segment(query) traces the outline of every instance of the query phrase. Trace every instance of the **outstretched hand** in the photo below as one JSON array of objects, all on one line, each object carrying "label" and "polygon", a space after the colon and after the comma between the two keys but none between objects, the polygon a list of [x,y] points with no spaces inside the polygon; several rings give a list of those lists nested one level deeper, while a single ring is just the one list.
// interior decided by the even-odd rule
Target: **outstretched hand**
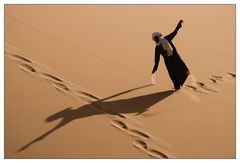
[{"label": "outstretched hand", "polygon": [[183,20],[180,20],[178,24],[177,23],[177,28],[181,28],[182,26]]}]

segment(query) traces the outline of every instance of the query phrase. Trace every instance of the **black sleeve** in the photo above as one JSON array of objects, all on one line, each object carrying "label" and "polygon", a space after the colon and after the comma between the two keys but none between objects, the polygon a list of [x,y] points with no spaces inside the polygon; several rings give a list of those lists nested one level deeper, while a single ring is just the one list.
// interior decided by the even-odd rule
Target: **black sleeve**
[{"label": "black sleeve", "polygon": [[155,51],[155,62],[152,72],[152,74],[156,72],[154,71],[157,71],[160,59],[160,53],[158,53],[157,48],[156,46]]},{"label": "black sleeve", "polygon": [[168,40],[169,41],[170,41],[175,37],[177,33],[180,28],[178,28],[178,25],[173,32],[166,36],[164,38]]}]

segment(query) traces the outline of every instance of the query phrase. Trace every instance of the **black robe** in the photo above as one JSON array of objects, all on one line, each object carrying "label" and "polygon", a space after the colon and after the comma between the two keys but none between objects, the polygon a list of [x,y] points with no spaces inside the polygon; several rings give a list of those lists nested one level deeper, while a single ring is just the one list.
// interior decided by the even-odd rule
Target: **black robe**
[{"label": "black robe", "polygon": [[169,56],[167,55],[167,51],[165,50],[161,44],[156,46],[155,49],[155,64],[153,68],[152,73],[153,73],[158,70],[157,69],[159,64],[160,58],[160,54],[163,56],[165,63],[167,69],[170,77],[174,85],[175,89],[178,89],[183,85],[189,74],[189,71],[187,67],[181,58],[172,42],[172,40],[176,35],[179,29],[180,28],[176,28],[173,32],[166,36],[164,38],[168,40],[173,49],[173,55]]}]

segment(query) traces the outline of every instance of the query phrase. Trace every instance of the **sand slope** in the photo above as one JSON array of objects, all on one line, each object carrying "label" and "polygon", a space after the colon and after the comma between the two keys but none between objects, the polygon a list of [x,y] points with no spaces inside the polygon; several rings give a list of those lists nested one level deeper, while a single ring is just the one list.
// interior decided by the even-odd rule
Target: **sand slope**
[{"label": "sand slope", "polygon": [[[235,44],[234,40],[235,32],[234,5],[210,6],[168,6],[87,6],[69,5],[63,6],[5,5],[5,12],[5,158],[12,158],[235,158]],[[172,13],[167,17],[160,16],[159,19],[166,24],[156,25],[155,21],[148,18],[157,14],[161,15],[166,10],[172,10],[177,14],[181,14],[186,23],[174,41],[192,73],[185,85],[180,91],[174,92],[162,59],[158,72],[156,85],[148,85],[152,66],[154,45],[151,41],[151,32],[161,28],[166,33],[175,27],[175,23],[178,19]],[[218,40],[219,31],[229,33]],[[202,10],[206,11],[201,15],[197,14]],[[224,27],[221,22],[227,22]],[[207,29],[204,24],[209,24]],[[202,35],[212,36],[207,38]],[[216,22],[211,24],[212,19]]]},{"label": "sand slope", "polygon": [[[111,127],[107,117],[98,110],[86,105],[84,101],[79,101],[78,96],[74,96],[65,92],[64,89],[53,84],[52,78],[43,78],[39,73],[40,70],[33,66],[35,64],[30,63],[26,63],[21,60],[16,61],[9,57],[5,57],[5,84],[5,108],[7,108],[5,111],[5,157],[8,158],[114,158],[118,157],[141,158],[147,157],[143,155],[130,145],[128,145],[131,141]],[[63,112],[56,115],[60,110],[78,110],[75,115],[74,111],[68,115],[69,114]],[[23,64],[32,66],[37,72],[32,72],[22,66]],[[66,119],[67,123],[60,123]],[[94,153],[98,150],[98,154]]]}]

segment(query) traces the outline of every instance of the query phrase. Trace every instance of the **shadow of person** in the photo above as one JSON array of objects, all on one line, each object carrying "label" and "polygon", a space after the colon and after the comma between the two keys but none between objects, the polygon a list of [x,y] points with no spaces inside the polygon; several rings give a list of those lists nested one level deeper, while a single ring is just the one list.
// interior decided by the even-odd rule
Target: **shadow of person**
[{"label": "shadow of person", "polygon": [[100,100],[92,102],[88,104],[75,109],[71,107],[69,107],[48,117],[45,122],[49,122],[54,121],[58,119],[62,119],[59,124],[56,125],[56,126],[40,136],[30,142],[19,149],[17,152],[23,151],[33,144],[43,139],[51,133],[75,120],[82,118],[93,116],[104,114],[117,115],[119,115],[125,117],[121,114],[137,113],[135,114],[138,115],[146,111],[153,105],[161,101],[169,96],[175,92],[172,90],[165,91],[136,97],[111,101],[107,101],[107,100],[135,90],[144,88],[149,86],[151,85],[147,85],[143,86],[128,90]]}]

